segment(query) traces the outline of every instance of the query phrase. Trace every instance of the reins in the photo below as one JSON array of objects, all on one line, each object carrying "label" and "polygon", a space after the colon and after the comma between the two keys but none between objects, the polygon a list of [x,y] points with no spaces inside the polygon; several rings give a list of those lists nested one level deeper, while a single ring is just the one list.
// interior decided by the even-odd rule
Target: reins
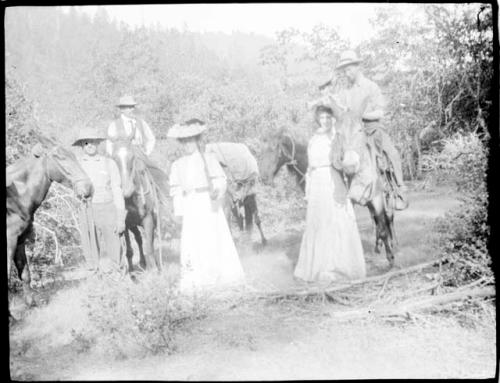
[{"label": "reins", "polygon": [[295,142],[292,137],[288,135],[284,135],[284,137],[286,137],[291,141],[292,145],[292,154],[290,155],[286,150],[282,142],[279,143],[280,150],[285,157],[286,157],[288,161],[284,163],[284,165],[291,166],[295,169],[295,170],[301,177],[300,181],[299,179],[299,184],[303,183],[305,180],[305,173],[304,173],[299,169],[297,165],[297,161],[295,157],[296,151],[295,146]]}]

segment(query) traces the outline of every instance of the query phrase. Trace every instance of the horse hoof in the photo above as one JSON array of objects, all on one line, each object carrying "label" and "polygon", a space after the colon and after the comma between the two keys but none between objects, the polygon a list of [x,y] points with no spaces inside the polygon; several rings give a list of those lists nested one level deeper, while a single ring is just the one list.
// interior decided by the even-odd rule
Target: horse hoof
[{"label": "horse hoof", "polygon": [[262,243],[262,246],[266,246],[268,242],[267,239],[263,239],[261,243]]},{"label": "horse hoof", "polygon": [[376,254],[380,254],[380,250],[378,246],[375,246],[374,251]]}]

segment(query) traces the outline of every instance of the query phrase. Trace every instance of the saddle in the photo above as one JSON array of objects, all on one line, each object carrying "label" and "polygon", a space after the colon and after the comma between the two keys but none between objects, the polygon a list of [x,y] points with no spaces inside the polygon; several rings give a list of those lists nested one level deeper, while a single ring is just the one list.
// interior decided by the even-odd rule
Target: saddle
[{"label": "saddle", "polygon": [[384,189],[387,193],[387,203],[397,210],[402,210],[407,207],[407,203],[401,195],[399,191],[399,186],[397,185],[392,160],[388,152],[384,149],[382,140],[376,133],[380,126],[365,126],[365,130],[367,139],[367,145],[372,157],[375,161],[377,171],[381,178]]}]

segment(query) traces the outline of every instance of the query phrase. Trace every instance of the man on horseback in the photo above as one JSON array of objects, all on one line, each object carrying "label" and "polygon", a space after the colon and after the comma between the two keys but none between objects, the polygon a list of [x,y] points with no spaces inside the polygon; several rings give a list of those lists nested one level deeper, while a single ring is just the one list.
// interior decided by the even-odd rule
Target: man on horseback
[{"label": "man on horseback", "polygon": [[[405,194],[406,188],[404,184],[400,156],[389,135],[383,130],[381,122],[384,116],[384,111],[386,103],[379,86],[374,82],[364,76],[359,65],[362,60],[352,51],[346,51],[341,54],[339,62],[335,69],[342,71],[348,81],[349,86],[340,90],[337,94],[328,96],[330,102],[335,104],[342,109],[363,112],[362,117],[368,141],[374,143],[377,150],[377,162],[381,171],[389,171],[392,176],[391,181],[393,187],[396,195],[396,209],[403,209],[407,207],[408,203]],[[327,86],[332,82],[323,84]],[[360,110],[365,107],[364,111]]]},{"label": "man on horseback", "polygon": [[113,145],[117,140],[126,141],[131,143],[133,148],[136,149],[136,154],[144,166],[144,170],[148,171],[161,194],[165,199],[167,195],[167,176],[149,157],[155,147],[156,139],[150,127],[143,119],[139,118],[135,115],[135,107],[137,104],[132,96],[122,96],[117,105],[120,110],[120,116],[109,125],[107,132],[108,139],[106,143],[106,153],[111,156],[113,152]]}]

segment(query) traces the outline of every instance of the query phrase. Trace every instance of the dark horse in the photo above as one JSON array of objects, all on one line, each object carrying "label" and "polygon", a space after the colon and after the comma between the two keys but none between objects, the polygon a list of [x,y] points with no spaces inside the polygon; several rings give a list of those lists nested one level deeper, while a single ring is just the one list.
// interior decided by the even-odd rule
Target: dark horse
[{"label": "dark horse", "polygon": [[[336,127],[338,134],[332,152],[334,166],[345,173],[348,179],[349,195],[352,201],[368,208],[376,227],[376,233],[375,252],[379,254],[381,241],[385,244],[386,256],[392,268],[394,264],[393,245],[394,231],[393,227],[394,211],[387,202],[388,195],[384,179],[377,170],[375,160],[375,155],[367,144],[367,139],[363,129],[363,124],[360,117],[351,113],[342,113],[336,109]],[[289,171],[294,174],[301,189],[305,191],[305,175],[308,166],[307,151],[306,145],[298,143],[288,134],[282,133],[275,142],[264,148],[261,165],[262,180],[266,183],[271,183],[273,179],[282,166],[286,165]],[[352,166],[352,158],[357,159],[357,166]]]},{"label": "dark horse", "polygon": [[6,168],[7,180],[6,184],[7,230],[7,243],[8,277],[10,274],[12,261],[16,265],[19,278],[22,280],[25,299],[29,306],[33,304],[33,292],[30,286],[31,278],[25,251],[25,242],[31,233],[34,214],[45,198],[53,181],[60,183],[69,188],[73,188],[78,198],[86,198],[92,195],[92,184],[86,173],[79,164],[74,154],[68,149],[62,147],[51,139],[40,136],[39,140],[51,150],[43,149],[38,143],[32,155],[16,162]]},{"label": "dark horse", "polygon": [[296,177],[297,183],[304,193],[305,191],[305,175],[307,171],[308,164],[307,151],[307,145],[298,142],[289,134],[283,132],[263,149],[260,170],[261,168],[261,179],[266,184],[273,184],[274,178],[280,169],[285,165],[288,171]]},{"label": "dark horse", "polygon": [[[122,188],[125,201],[125,207],[127,211],[125,236],[126,246],[126,254],[129,271],[133,271],[133,262],[132,264],[133,251],[130,239],[130,231],[134,236],[138,246],[140,255],[140,262],[139,264],[142,269],[151,269],[155,267],[157,270],[161,270],[161,253],[157,259],[154,253],[154,233],[157,226],[158,213],[157,208],[159,207],[158,198],[158,194],[153,181],[146,169],[145,163],[142,156],[130,142],[125,140],[114,141],[112,157],[117,164],[121,176]],[[141,235],[139,227],[142,227],[144,234],[144,239]]]}]

